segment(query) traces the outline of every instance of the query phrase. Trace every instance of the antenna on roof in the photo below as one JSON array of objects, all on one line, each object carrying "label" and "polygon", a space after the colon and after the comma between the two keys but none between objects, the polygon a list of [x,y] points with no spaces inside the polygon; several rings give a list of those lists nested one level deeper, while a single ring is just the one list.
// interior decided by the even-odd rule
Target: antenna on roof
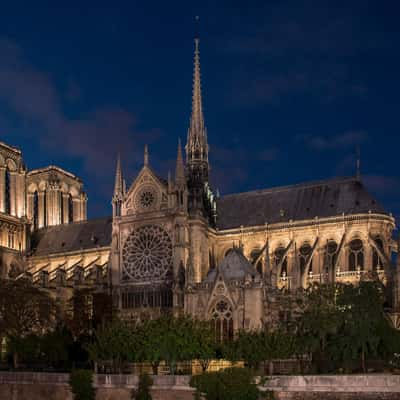
[{"label": "antenna on roof", "polygon": [[195,39],[199,39],[199,17],[197,14],[195,17],[195,36],[194,34]]},{"label": "antenna on roof", "polygon": [[360,145],[357,145],[356,150],[356,177],[357,181],[361,181],[361,154]]}]

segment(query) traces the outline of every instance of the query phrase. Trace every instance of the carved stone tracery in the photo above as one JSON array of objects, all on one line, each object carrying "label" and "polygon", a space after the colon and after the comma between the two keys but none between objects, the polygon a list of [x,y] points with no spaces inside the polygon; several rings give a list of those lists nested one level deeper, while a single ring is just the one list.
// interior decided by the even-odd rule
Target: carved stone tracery
[{"label": "carved stone tracery", "polygon": [[145,225],[131,232],[125,242],[122,251],[123,266],[122,279],[126,281],[146,282],[150,281],[155,282],[165,280],[172,269],[172,242],[168,233],[162,227],[155,225]]}]

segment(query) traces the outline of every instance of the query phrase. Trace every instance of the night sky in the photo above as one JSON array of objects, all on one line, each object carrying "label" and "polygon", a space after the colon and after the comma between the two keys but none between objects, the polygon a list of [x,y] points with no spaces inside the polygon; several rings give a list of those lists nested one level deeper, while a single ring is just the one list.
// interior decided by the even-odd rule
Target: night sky
[{"label": "night sky", "polygon": [[3,2],[0,11],[0,140],[20,148],[29,169],[55,164],[82,177],[89,197],[88,209],[89,217],[109,215],[117,152],[121,152],[124,173],[129,186],[142,164],[143,145],[148,142],[151,166],[162,176],[173,170],[178,137],[185,141],[190,117],[193,49],[194,17],[200,15],[200,46],[204,111],[208,133],[213,186],[223,194],[355,174],[355,150],[358,143],[361,147],[361,168],[364,182],[390,212],[400,216],[400,175],[398,170],[400,119],[399,95],[400,91],[400,1],[196,1],[125,1],[109,2]]}]

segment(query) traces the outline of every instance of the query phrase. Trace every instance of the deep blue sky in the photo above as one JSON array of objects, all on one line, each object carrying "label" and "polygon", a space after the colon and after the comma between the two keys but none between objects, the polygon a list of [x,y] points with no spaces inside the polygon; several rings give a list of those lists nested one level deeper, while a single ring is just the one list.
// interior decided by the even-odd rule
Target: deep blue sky
[{"label": "deep blue sky", "polygon": [[200,15],[200,41],[204,109],[209,139],[214,186],[227,193],[355,174],[355,145],[361,144],[363,180],[390,212],[400,215],[399,145],[400,41],[399,23],[400,3],[396,1],[199,1],[195,3],[188,1],[117,1],[110,2],[53,2],[3,2],[0,11],[0,140],[21,148],[29,169],[55,164],[79,175],[84,181],[89,197],[89,217],[109,215],[116,155],[121,150],[128,186],[142,164],[143,143],[149,142],[151,164],[160,174],[166,176],[169,168],[173,169],[178,136],[185,140],[190,113],[193,46],[194,16]]}]

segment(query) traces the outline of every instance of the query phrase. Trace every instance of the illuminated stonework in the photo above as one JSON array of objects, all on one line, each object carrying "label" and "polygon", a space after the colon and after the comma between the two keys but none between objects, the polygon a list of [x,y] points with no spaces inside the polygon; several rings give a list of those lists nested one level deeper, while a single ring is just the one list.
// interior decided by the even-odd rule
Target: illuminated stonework
[{"label": "illuminated stonework", "polygon": [[136,208],[140,210],[147,211],[152,209],[156,206],[157,202],[157,193],[156,189],[152,186],[145,186],[137,193],[135,201],[136,205]]},{"label": "illuminated stonework", "polygon": [[134,230],[128,237],[125,242],[122,250],[123,268],[122,281],[133,281],[138,283],[149,282],[158,282],[166,278],[168,273],[172,271],[172,245],[171,240],[167,232],[159,226],[153,225],[147,225]]},{"label": "illuminated stonework", "polygon": [[[396,268],[391,257],[399,248],[393,236],[396,221],[369,193],[359,176],[326,180],[221,196],[215,194],[209,184],[208,142],[202,104],[199,41],[196,37],[194,59],[192,109],[186,144],[186,161],[182,155],[182,147],[179,140],[174,174],[163,173],[163,179],[151,168],[149,150],[145,147],[143,165],[135,179],[127,184],[122,173],[121,162],[118,158],[112,200],[112,217],[101,220],[86,221],[86,199],[81,182],[71,174],[54,167],[28,172],[24,169],[19,151],[6,145],[1,148],[0,167],[0,190],[1,244],[9,243],[9,251],[19,255],[28,276],[40,286],[57,289],[56,293],[71,291],[75,287],[91,287],[111,293],[121,316],[132,320],[159,315],[164,309],[213,321],[218,340],[227,340],[237,329],[254,330],[264,326],[273,327],[278,320],[290,318],[290,310],[285,309],[290,299],[316,283],[348,282],[356,284],[365,279],[378,279],[393,289],[392,316],[396,326],[400,327],[400,258]],[[33,224],[34,229],[30,252],[24,261],[22,256],[27,238],[26,232]],[[14,270],[20,271],[22,263],[16,263]]]}]

